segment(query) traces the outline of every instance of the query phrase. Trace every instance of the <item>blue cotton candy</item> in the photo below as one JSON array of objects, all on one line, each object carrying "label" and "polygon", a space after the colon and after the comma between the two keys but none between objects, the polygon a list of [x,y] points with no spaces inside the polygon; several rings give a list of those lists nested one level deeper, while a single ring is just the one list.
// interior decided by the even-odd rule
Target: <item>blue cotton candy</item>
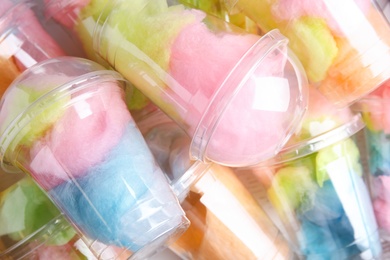
[{"label": "blue cotton candy", "polygon": [[384,175],[390,175],[390,135],[387,135],[382,132],[374,132],[366,129],[366,135],[368,148],[369,158],[369,162],[370,170],[371,174],[375,176]]},{"label": "blue cotton candy", "polygon": [[331,181],[326,181],[323,186],[316,194],[314,208],[299,215],[298,217],[301,221],[302,228],[301,231],[301,253],[308,257],[306,259],[345,259],[361,253],[356,245],[352,245],[354,242],[354,231],[334,188]]},{"label": "blue cotton candy", "polygon": [[[127,128],[124,135],[117,146],[109,153],[102,163],[90,169],[84,177],[76,179],[77,185],[69,182],[60,185],[49,192],[71,219],[88,237],[98,240],[103,243],[128,248],[133,251],[139,250],[143,245],[140,238],[146,243],[155,238],[153,233],[146,234],[153,226],[161,223],[166,215],[158,214],[166,201],[174,201],[174,197],[161,181],[165,181],[160,169],[155,165],[153,157],[149,151],[144,140],[135,125],[131,123]],[[154,189],[154,195],[160,193],[162,203],[147,198],[152,196],[150,189]],[[177,208],[171,207],[172,215],[182,213],[177,211]]]}]

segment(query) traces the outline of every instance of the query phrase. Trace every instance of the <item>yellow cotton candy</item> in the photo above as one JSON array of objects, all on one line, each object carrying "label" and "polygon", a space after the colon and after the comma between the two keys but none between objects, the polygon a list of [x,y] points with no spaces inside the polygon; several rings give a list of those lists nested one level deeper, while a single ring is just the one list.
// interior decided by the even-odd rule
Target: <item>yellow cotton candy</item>
[{"label": "yellow cotton candy", "polygon": [[302,166],[295,167],[293,166],[288,166],[277,171],[277,172],[271,186],[267,191],[269,199],[280,215],[285,217],[291,214],[296,210],[305,211],[311,208],[314,202],[315,193],[318,187],[314,181],[311,172],[308,167]]},{"label": "yellow cotton candy", "polygon": [[328,70],[332,64],[338,53],[338,48],[334,38],[324,19],[309,17],[302,17],[304,18],[297,19],[291,22],[287,28],[282,30],[282,33],[284,33],[290,41],[290,47],[298,57],[304,67],[310,81],[313,82],[319,82],[325,78]]}]

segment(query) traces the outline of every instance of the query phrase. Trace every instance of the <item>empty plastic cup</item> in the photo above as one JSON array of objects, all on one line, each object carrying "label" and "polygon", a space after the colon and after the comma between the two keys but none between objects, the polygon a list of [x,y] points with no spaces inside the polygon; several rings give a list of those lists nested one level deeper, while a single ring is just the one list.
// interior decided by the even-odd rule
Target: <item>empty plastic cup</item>
[{"label": "empty plastic cup", "polygon": [[157,112],[138,122],[140,129],[144,134],[146,140],[157,161],[167,176],[171,181],[171,185],[178,196],[185,211],[191,223],[187,231],[175,242],[169,246],[173,251],[184,259],[211,259],[215,260],[234,259],[290,259],[290,251],[288,245],[279,231],[249,192],[235,175],[233,169],[212,163],[208,165],[198,161],[190,161],[188,150],[191,140],[181,128],[160,111]]},{"label": "empty plastic cup", "polygon": [[306,109],[306,78],[300,65],[288,49],[288,40],[277,31],[273,31],[262,37],[248,33],[241,29],[195,9],[188,8],[174,1],[158,0],[136,0],[132,1],[113,1],[108,4],[98,20],[99,25],[94,35],[94,48],[113,68],[119,72],[186,131],[192,137],[191,158],[207,162],[211,161],[230,166],[250,165],[271,157],[280,150],[295,129]]},{"label": "empty plastic cup", "polygon": [[40,61],[64,55],[64,53],[57,43],[43,28],[31,8],[37,5],[34,1],[24,0],[3,0],[0,6],[0,97],[18,74],[22,71]]},{"label": "empty plastic cup", "polygon": [[367,126],[364,132],[365,139],[363,145],[366,148],[368,163],[367,181],[370,188],[375,213],[381,232],[382,237],[390,242],[390,177],[390,91],[390,81],[387,81],[372,94],[364,98],[353,107],[361,112],[364,120]]},{"label": "empty plastic cup", "polygon": [[241,175],[250,174],[255,175],[259,184],[267,190],[267,200],[263,200],[263,207],[268,209],[272,218],[290,243],[291,247],[300,259],[379,259],[381,255],[381,245],[376,222],[368,190],[363,179],[363,169],[360,159],[360,152],[354,140],[356,133],[364,128],[364,124],[360,116],[356,115],[347,123],[317,136],[284,148],[276,157],[255,167],[238,169]]},{"label": "empty plastic cup", "polygon": [[277,28],[290,40],[290,47],[302,62],[310,82],[317,88],[331,101],[339,106],[347,106],[358,100],[378,87],[385,81],[390,78],[390,27],[380,11],[376,8],[375,1],[365,0],[319,0],[315,1],[305,0],[278,0],[274,1],[262,0],[227,0],[227,7],[235,11],[240,10],[256,22],[263,31],[267,32]]},{"label": "empty plastic cup", "polygon": [[134,258],[147,256],[184,231],[189,225],[184,213],[163,174],[157,165],[142,136],[135,124],[124,102],[124,89],[126,81],[117,72],[106,70],[101,66],[91,61],[77,58],[63,57],[38,63],[21,74],[8,89],[1,102],[0,113],[0,146],[2,166],[7,172],[17,168],[31,175],[75,226],[86,236],[101,243],[129,250],[134,253]]}]

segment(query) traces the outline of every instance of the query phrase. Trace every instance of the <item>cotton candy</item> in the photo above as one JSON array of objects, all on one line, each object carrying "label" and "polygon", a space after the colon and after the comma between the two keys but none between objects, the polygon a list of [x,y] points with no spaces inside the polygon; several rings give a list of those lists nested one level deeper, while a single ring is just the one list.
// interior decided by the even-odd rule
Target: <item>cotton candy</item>
[{"label": "cotton candy", "polygon": [[366,130],[365,134],[367,142],[367,150],[369,157],[369,164],[370,172],[373,176],[388,175],[390,174],[390,135],[385,134],[382,132],[374,132]]},{"label": "cotton candy", "polygon": [[326,23],[323,19],[315,17],[303,17],[291,21],[288,29],[282,31],[290,41],[289,45],[294,52],[299,58],[309,78],[313,82],[318,82],[326,78],[328,70],[333,63],[337,56],[339,51],[337,44]]},{"label": "cotton candy", "polygon": [[45,15],[49,17],[53,17],[56,21],[69,28],[73,28],[74,24],[79,16],[82,9],[92,2],[94,2],[94,0],[71,1],[62,1],[64,2],[68,2],[67,6],[59,2],[51,0],[44,0],[45,6]]},{"label": "cotton candy", "polygon": [[[339,27],[332,14],[332,10],[329,10],[325,3],[322,1],[300,0],[279,0],[272,8],[272,12],[277,19],[284,20],[290,20],[298,19],[305,16],[322,18],[326,20],[330,28],[337,33],[343,34]],[[370,7],[370,0],[356,0],[354,1],[363,13],[367,13]]]},{"label": "cotton candy", "polygon": [[324,148],[319,151],[316,160],[316,168],[317,166],[316,174],[317,182],[321,187],[323,184],[323,182],[329,179],[328,172],[328,167],[330,167],[332,163],[341,160],[345,163],[341,165],[346,165],[352,168],[354,172],[360,176],[362,176],[362,167],[360,163],[360,153],[358,148],[355,143],[352,139],[345,139],[345,140],[330,146]]},{"label": "cotton candy", "polygon": [[34,144],[30,152],[32,160],[30,167],[31,172],[38,180],[41,185],[48,189],[72,178],[76,178],[86,173],[89,168],[102,161],[107,152],[117,144],[121,137],[131,117],[122,98],[122,94],[115,83],[102,83],[96,89],[90,98],[83,97],[83,94],[73,99],[86,98],[85,100],[74,103],[71,107],[67,108],[63,116],[57,120],[50,132]]},{"label": "cotton candy", "polygon": [[[12,25],[14,32],[7,32],[7,41],[11,41],[15,46],[17,51],[11,54],[15,56],[15,62],[20,70],[24,70],[29,67],[38,62],[46,59],[65,55],[65,53],[58,44],[44,29],[40,23],[33,10],[27,4],[23,3],[16,9],[12,9],[11,6],[18,6],[8,0],[2,1],[2,6],[11,10],[7,15],[8,19],[14,19]],[[12,40],[8,37],[16,37],[24,43],[19,50],[19,45],[18,41]],[[1,34],[3,30],[7,30],[0,26]],[[3,25],[9,25],[5,21]]]},{"label": "cotton candy", "polygon": [[[31,178],[26,177],[9,188],[5,192],[1,193],[0,206],[0,235],[7,235],[16,241],[26,238],[60,215],[60,213],[56,207],[37,185],[33,182]],[[60,245],[65,244],[75,235],[75,231],[71,227],[60,231],[51,239],[50,243],[53,245]]]},{"label": "cotton candy", "polygon": [[[203,23],[187,26],[176,39],[172,47],[172,52],[170,62],[170,74],[194,96],[201,96],[205,98],[190,104],[189,110],[183,115],[190,127],[189,132],[194,132],[201,117],[200,107],[207,107],[207,103],[231,70],[245,53],[258,39],[255,35],[246,35],[240,36],[227,34],[219,36],[211,32]],[[276,145],[284,138],[285,132],[283,125],[285,121],[284,113],[278,112],[256,110],[249,107],[256,105],[254,100],[256,85],[255,80],[242,88],[240,93],[231,103],[223,115],[209,144],[209,153],[213,155],[216,160],[224,158],[231,161],[240,159],[234,157],[238,154],[248,155],[260,151],[271,153],[276,149]],[[271,59],[265,59],[264,64],[258,72],[258,76],[283,76],[278,74],[284,67],[285,57],[281,56]],[[231,147],[235,147],[236,151],[232,155],[228,155]],[[244,135],[247,139],[245,141],[241,140]],[[220,64],[214,67],[214,63]],[[267,88],[272,86],[263,86]]]},{"label": "cotton candy", "polygon": [[360,103],[361,107],[361,112],[369,130],[374,132],[378,131],[382,131],[386,134],[390,134],[390,84],[390,80],[388,80],[377,89],[373,92],[365,97]]},{"label": "cotton candy", "polygon": [[[150,153],[139,131],[134,124],[129,124],[119,143],[109,152],[101,163],[91,167],[84,176],[74,179],[75,183],[67,182],[61,184],[48,192],[71,219],[89,238],[97,240],[105,244],[128,248],[134,252],[158,235],[158,227],[147,233],[148,230],[158,226],[159,222],[166,219],[166,211],[175,216],[179,210],[166,201],[175,201],[169,191],[161,184],[164,179],[160,171],[153,162],[153,157]],[[159,197],[154,200],[150,197],[152,192]],[[173,223],[173,227],[178,223]]]},{"label": "cotton candy", "polygon": [[302,118],[300,127],[298,127],[294,134],[289,140],[286,146],[293,145],[299,142],[308,140],[314,137],[320,136],[320,135],[332,130],[348,122],[352,119],[353,115],[349,107],[345,108],[339,108],[333,104],[320,93],[317,89],[313,88],[309,88],[309,101],[308,108],[303,118]]},{"label": "cotton candy", "polygon": [[0,58],[0,98],[1,98],[8,87],[12,82],[20,73],[19,69],[16,66],[12,59],[6,59]]},{"label": "cotton candy", "polygon": [[312,208],[315,201],[315,194],[317,189],[317,185],[312,178],[310,170],[303,166],[298,167],[285,167],[277,171],[275,176],[272,182],[272,186],[267,190],[268,197],[281,216],[288,215],[296,210],[301,211],[299,210],[305,211],[308,209]]}]

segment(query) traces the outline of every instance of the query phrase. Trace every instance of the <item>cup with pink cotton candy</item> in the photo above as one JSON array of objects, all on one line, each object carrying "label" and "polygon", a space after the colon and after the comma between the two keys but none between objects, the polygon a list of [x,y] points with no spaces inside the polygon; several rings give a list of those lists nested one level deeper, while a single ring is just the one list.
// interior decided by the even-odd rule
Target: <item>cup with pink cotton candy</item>
[{"label": "cup with pink cotton candy", "polygon": [[390,242],[390,81],[387,81],[374,92],[364,98],[356,104],[353,108],[362,113],[363,118],[366,124],[362,144],[365,149],[367,157],[367,179],[370,189],[376,216],[381,232],[382,237],[386,240]]},{"label": "cup with pink cotton candy", "polygon": [[46,30],[42,26],[39,20],[32,9],[38,6],[36,2],[28,0],[2,0],[0,7],[0,96],[4,93],[5,89],[9,86],[14,78],[27,68],[40,61],[47,59],[65,55],[64,51]]},{"label": "cup with pink cotton candy", "polygon": [[94,48],[115,70],[119,72],[154,103],[185,130],[192,139],[191,158],[206,162],[213,161],[224,165],[235,166],[249,165],[274,156],[286,142],[298,124],[306,109],[306,79],[300,64],[288,48],[288,40],[276,30],[262,37],[252,34],[198,10],[189,8],[174,1],[158,0],[153,1],[145,0],[123,1],[111,1],[102,12],[94,36]]},{"label": "cup with pink cotton candy", "polygon": [[32,176],[76,228],[92,241],[131,252],[131,258],[135,259],[142,258],[154,253],[164,247],[166,243],[178,237],[188,226],[188,222],[178,201],[153,157],[124,102],[124,90],[126,82],[121,75],[114,71],[106,70],[97,63],[80,58],[62,57],[41,62],[28,69],[17,78],[4,95],[0,105],[0,150],[2,167],[7,171],[22,170]]},{"label": "cup with pink cotton candy", "polygon": [[239,11],[251,18],[265,33],[278,28],[290,41],[291,48],[301,61],[310,82],[317,88],[333,103],[341,107],[349,106],[377,88],[385,81],[390,78],[390,28],[388,23],[376,6],[375,1],[367,0],[271,0],[225,0],[228,9],[234,12]]}]

